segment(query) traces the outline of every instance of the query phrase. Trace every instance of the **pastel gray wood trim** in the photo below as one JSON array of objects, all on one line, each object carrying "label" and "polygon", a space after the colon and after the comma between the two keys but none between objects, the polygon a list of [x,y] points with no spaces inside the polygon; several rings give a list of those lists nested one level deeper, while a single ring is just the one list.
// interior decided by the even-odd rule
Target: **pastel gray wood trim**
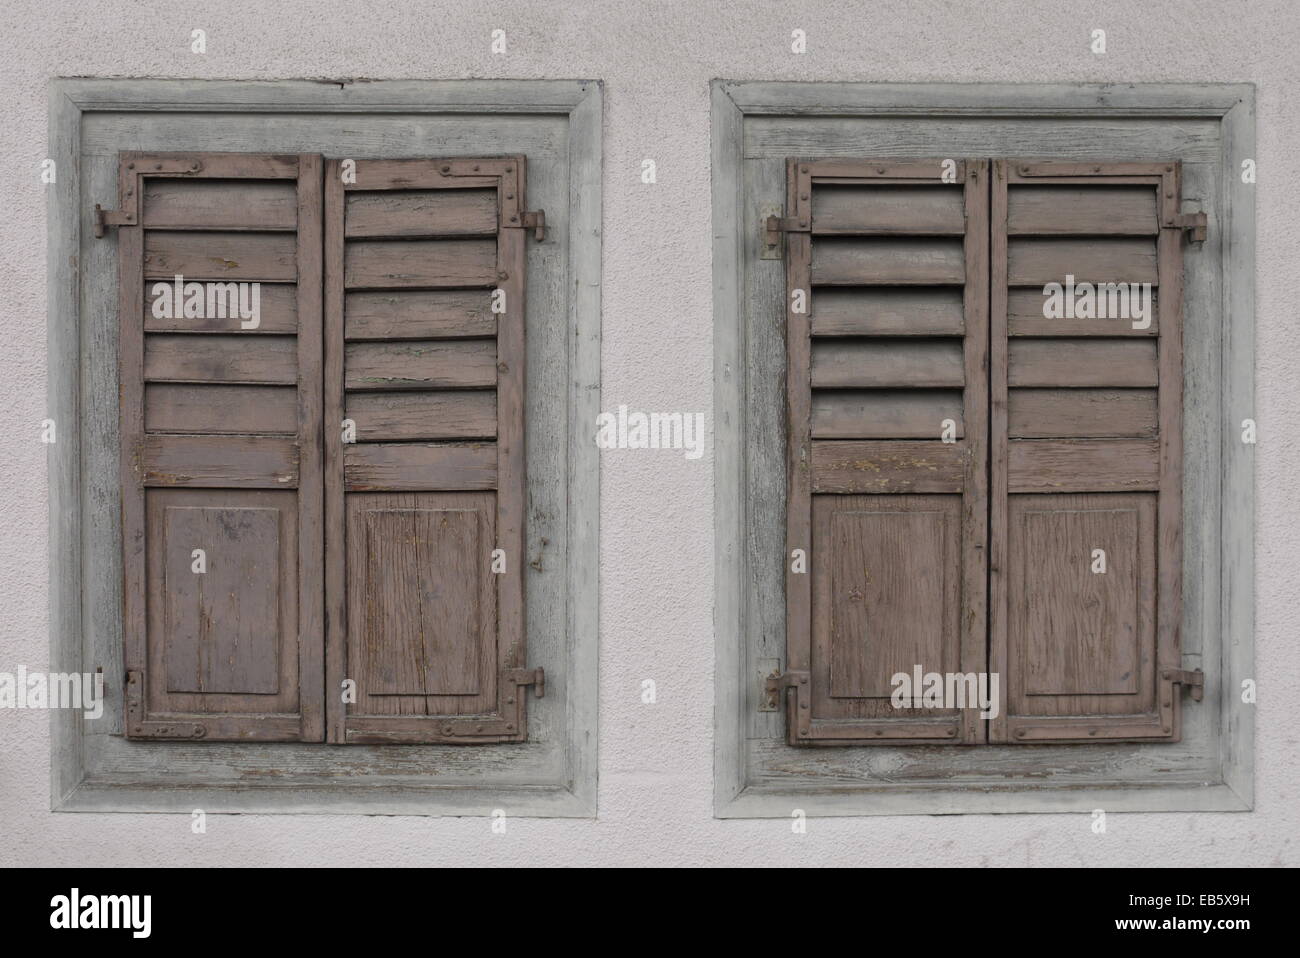
[{"label": "pastel gray wood trim", "polygon": [[[1240,421],[1253,415],[1254,187],[1239,183],[1240,160],[1255,157],[1253,85],[1020,85],[736,83],[716,80],[712,88],[715,353],[715,814],[719,817],[780,817],[797,807],[812,815],[925,814],[1107,810],[1247,810],[1253,805],[1253,707],[1240,702],[1240,679],[1253,677],[1253,448],[1240,443]],[[779,201],[784,187],[784,156],[911,156],[948,151],[954,155],[1032,155],[1024,147],[1053,125],[1060,130],[1042,155],[1096,159],[1155,154],[1183,159],[1185,208],[1210,210],[1210,241],[1188,251],[1185,428],[1184,569],[1205,586],[1185,594],[1183,668],[1207,667],[1206,706],[1185,703],[1183,743],[1094,747],[1035,745],[1032,763],[1013,747],[980,749],[989,775],[980,774],[966,751],[898,748],[792,750],[782,742],[783,716],[757,711],[761,674],[781,664],[780,557],[763,543],[781,540],[783,521],[768,521],[765,490],[784,487],[782,452],[762,437],[781,427],[749,393],[753,362],[770,381],[780,377],[784,358],[773,348],[784,290],[779,262],[757,263],[757,203]],[[914,118],[922,131],[895,143],[885,119]],[[754,597],[774,581],[776,599]],[[1052,774],[1025,786],[1035,768]],[[1008,148],[985,153],[995,141]]]},{"label": "pastel gray wood trim", "polygon": [[[600,405],[601,85],[594,81],[403,81],[343,85],[308,82],[54,80],[50,91],[50,153],[61,165],[57,183],[49,188],[49,408],[60,435],[50,454],[51,666],[67,672],[106,667],[105,717],[89,723],[75,710],[52,710],[51,807],[71,811],[187,811],[197,807],[233,812],[474,815],[498,806],[517,816],[594,817],[596,809],[599,452],[588,435]],[[106,316],[116,288],[115,239],[90,240],[90,211],[96,201],[111,209],[116,200],[116,153],[119,148],[315,152],[324,144],[334,156],[529,153],[531,202],[547,211],[548,240],[529,243],[530,369],[530,474],[555,477],[532,488],[528,522],[529,620],[552,639],[529,652],[548,670],[548,696],[529,705],[530,732],[538,742],[488,747],[404,746],[397,765],[392,748],[209,743],[202,751],[183,743],[126,742],[121,733],[120,644],[120,557],[116,477],[105,477],[102,463],[116,461],[116,383],[105,367],[115,365],[116,339]]]}]

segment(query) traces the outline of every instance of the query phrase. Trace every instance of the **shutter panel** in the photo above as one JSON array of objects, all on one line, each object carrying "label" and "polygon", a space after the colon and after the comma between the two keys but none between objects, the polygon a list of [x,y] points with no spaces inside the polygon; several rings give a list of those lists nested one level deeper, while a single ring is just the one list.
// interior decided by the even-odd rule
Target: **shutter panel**
[{"label": "shutter panel", "polygon": [[[786,235],[788,467],[787,512],[787,673],[768,688],[786,687],[790,744],[897,742],[948,744],[983,741],[978,709],[922,707],[918,688],[914,708],[896,708],[891,701],[894,673],[982,673],[986,659],[985,578],[987,387],[987,162],[956,161],[955,182],[944,182],[945,161],[790,160],[788,166]],[[807,573],[796,571],[796,550],[807,554]],[[947,419],[955,440],[942,441]]]},{"label": "shutter panel", "polygon": [[[123,504],[126,735],[138,739],[320,741],[323,737],[322,497],[319,428],[321,412],[321,159],[315,155],[124,153],[119,155],[120,210],[103,216],[119,226],[121,483]],[[251,315],[256,288],[257,326],[237,312],[241,295]]]},{"label": "shutter panel", "polygon": [[[331,466],[326,476],[330,741],[382,743],[523,741],[526,737],[525,685],[541,694],[541,670],[525,672],[524,587],[525,456],[524,425],[525,160],[511,157],[484,159],[359,160],[345,183],[343,161],[331,161],[326,176],[326,440]],[[338,691],[348,679],[355,683],[355,702],[341,702]],[[344,442],[339,426],[345,419],[355,425],[355,442]],[[493,551],[504,558],[504,572],[493,573]]]},{"label": "shutter panel", "polygon": [[[995,164],[992,209],[992,361],[991,642],[993,670],[1001,674],[1004,703],[990,730],[991,741],[1018,743],[1114,740],[1177,740],[1180,734],[1178,682],[1181,570],[1182,255],[1178,164],[1001,161]],[[1149,284],[1154,300],[1148,320],[1114,317],[1124,306],[1119,285],[1103,288],[1090,309],[1076,284],[1078,308],[1057,317],[1046,284],[1071,282],[1077,284]],[[1105,553],[1105,572],[1100,570],[1094,549]]]}]

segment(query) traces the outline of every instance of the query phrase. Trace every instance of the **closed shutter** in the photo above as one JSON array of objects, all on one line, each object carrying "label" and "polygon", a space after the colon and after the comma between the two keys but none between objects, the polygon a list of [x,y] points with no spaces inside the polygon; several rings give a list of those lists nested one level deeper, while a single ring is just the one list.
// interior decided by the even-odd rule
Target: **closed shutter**
[{"label": "closed shutter", "polygon": [[[991,667],[1001,674],[1005,702],[989,733],[996,742],[1084,742],[1110,739],[1177,740],[1180,734],[1181,432],[1182,390],[1181,304],[1183,219],[1179,214],[1178,164],[999,161],[995,164],[992,207]],[[1146,288],[1154,300],[1147,316],[1139,316]]]},{"label": "closed shutter", "polygon": [[981,673],[986,662],[986,572],[984,551],[987,516],[987,162],[933,160],[907,162],[854,160],[789,161],[785,231],[787,283],[787,669],[768,689],[786,689],[790,744],[855,742],[970,743],[984,740],[977,710],[927,706],[914,686],[901,709],[893,701],[896,675]]},{"label": "closed shutter", "polygon": [[524,427],[525,315],[525,180],[524,158],[329,161],[326,177],[326,441],[329,739],[338,742],[517,742],[526,738],[525,686],[541,693],[542,670],[525,671],[524,587],[525,469]]},{"label": "closed shutter", "polygon": [[124,553],[124,649],[127,672],[126,735],[142,739],[320,741],[323,736],[321,413],[321,159],[314,155],[124,153],[119,156],[119,210],[96,219],[119,225],[121,482]]}]

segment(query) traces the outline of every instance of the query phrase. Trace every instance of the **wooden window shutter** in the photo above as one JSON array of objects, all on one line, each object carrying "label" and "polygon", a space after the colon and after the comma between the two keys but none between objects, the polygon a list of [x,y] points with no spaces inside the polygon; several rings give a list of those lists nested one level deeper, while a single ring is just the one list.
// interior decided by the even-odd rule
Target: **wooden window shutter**
[{"label": "wooden window shutter", "polygon": [[[1181,340],[1182,232],[1192,223],[1180,213],[1179,164],[1011,161],[995,163],[992,206],[992,344],[991,667],[1001,674],[1005,702],[990,730],[991,741],[1032,743],[1113,740],[1177,740],[1180,736],[1180,683],[1194,681],[1180,666],[1182,350]],[[1155,303],[1144,320],[1130,295],[1148,284]],[[1051,283],[1061,284],[1059,305],[1050,304]]]},{"label": "wooden window shutter", "polygon": [[[525,740],[527,686],[542,694],[542,670],[526,670],[524,607],[525,451],[525,227],[540,228],[540,214],[526,213],[524,157],[330,161],[326,173],[326,497],[329,741],[354,743],[481,743]],[[356,695],[346,702],[340,691],[354,682]]]},{"label": "wooden window shutter", "polygon": [[141,739],[321,741],[323,734],[321,403],[321,157],[314,155],[124,153],[119,155],[119,211],[96,211],[96,234],[106,225],[119,226],[121,483],[124,554],[124,627],[126,736]]},{"label": "wooden window shutter", "polygon": [[768,682],[769,694],[785,694],[790,744],[893,742],[949,744],[984,740],[977,709],[924,707],[918,688],[904,709],[891,702],[896,673],[982,673],[986,663],[987,373],[987,264],[988,164],[982,160],[935,161],[790,160],[788,166],[786,217],[767,225],[784,233],[786,271],[788,458],[786,582],[787,662],[785,674]]}]

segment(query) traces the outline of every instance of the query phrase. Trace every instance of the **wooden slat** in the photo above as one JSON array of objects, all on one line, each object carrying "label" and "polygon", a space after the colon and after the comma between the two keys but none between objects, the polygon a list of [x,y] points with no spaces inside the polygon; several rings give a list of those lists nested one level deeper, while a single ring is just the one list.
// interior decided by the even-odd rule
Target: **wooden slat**
[{"label": "wooden slat", "polygon": [[814,336],[864,336],[869,335],[962,336],[964,329],[962,290],[954,287],[916,288],[865,287],[861,288],[824,288],[814,290],[811,306],[811,331]]},{"label": "wooden slat", "polygon": [[1058,235],[1081,234],[1104,235],[1155,235],[1159,232],[1157,192],[1154,186],[1126,186],[1022,185],[1009,190],[1007,230],[1010,235]]},{"label": "wooden slat", "polygon": [[371,342],[348,344],[345,349],[345,388],[351,390],[490,387],[498,382],[496,343],[490,340],[449,341]]},{"label": "wooden slat", "polygon": [[287,233],[213,232],[184,232],[165,230],[146,230],[144,241],[144,274],[147,279],[171,279],[180,274],[187,281],[219,280],[291,282],[297,279],[296,236]]},{"label": "wooden slat", "polygon": [[815,186],[812,193],[812,233],[819,234],[864,235],[962,235],[965,230],[963,193],[959,185],[895,186],[862,185],[858,186]]},{"label": "wooden slat", "polygon": [[144,339],[144,380],[153,382],[296,384],[298,366],[296,337],[267,337],[205,336],[174,334],[149,334]]},{"label": "wooden slat", "polygon": [[352,241],[345,244],[345,284],[348,289],[438,288],[494,285],[497,281],[497,243],[491,239],[468,239],[464,240],[406,240],[394,241],[376,240]]},{"label": "wooden slat", "polygon": [[1041,286],[1050,282],[1065,283],[1067,276],[1073,276],[1076,283],[1123,282],[1158,283],[1155,242],[1151,239],[1112,238],[1094,239],[1022,238],[1010,240],[1008,248],[1008,283],[1013,286],[1036,285]]},{"label": "wooden slat", "polygon": [[824,391],[813,392],[812,419],[812,437],[823,439],[941,439],[944,419],[955,422],[957,439],[964,435],[962,393],[958,391],[916,391],[906,390]]},{"label": "wooden slat", "polygon": [[346,293],[344,305],[345,338],[351,341],[366,340],[425,339],[496,336],[497,316],[491,312],[491,293],[486,290],[402,290]]},{"label": "wooden slat", "polygon": [[812,488],[813,493],[959,493],[964,486],[968,454],[963,445],[912,441],[822,441],[811,442]]},{"label": "wooden slat", "polygon": [[1157,435],[1157,404],[1155,390],[1142,389],[1014,389],[1009,391],[1007,431],[1012,438],[1145,438]]},{"label": "wooden slat", "polygon": [[962,343],[958,340],[825,340],[812,342],[811,380],[813,388],[885,388],[889,387],[940,388],[962,387],[964,380]]},{"label": "wooden slat", "polygon": [[[1082,336],[1153,337],[1158,335],[1159,292],[1153,285],[1147,307],[1148,314],[1138,318],[1130,302],[1130,318],[1106,318],[1048,317],[1044,315],[1044,305],[1047,299],[1041,288],[1015,288],[1007,291],[1008,336]],[[1146,328],[1134,328],[1135,321]],[[1107,312],[1111,312],[1107,293]]]},{"label": "wooden slat", "polygon": [[814,239],[812,246],[811,280],[814,285],[928,285],[961,284],[965,278],[962,240],[953,239],[827,239]]},{"label": "wooden slat", "polygon": [[298,430],[297,390],[287,386],[198,385],[154,383],[146,386],[144,401],[145,431],[152,433],[177,433],[295,435]]},{"label": "wooden slat", "polygon": [[388,190],[346,193],[345,235],[348,239],[359,238],[495,236],[498,226],[497,196],[495,189],[473,190]]},{"label": "wooden slat", "polygon": [[1078,440],[1014,440],[1009,443],[1008,462],[1009,492],[1058,492],[1073,493],[1119,491],[1153,491],[1157,489],[1159,477],[1158,441],[1147,439],[1082,439]]},{"label": "wooden slat", "polygon": [[236,436],[173,436],[145,435],[142,446],[141,463],[145,486],[260,488],[295,488],[298,480],[298,448],[294,439]]},{"label": "wooden slat", "polygon": [[[277,283],[259,283],[257,288],[258,326],[244,329],[241,317],[228,309],[209,311],[207,307],[208,288],[214,284],[204,284],[204,317],[185,317],[182,309],[167,310],[162,285],[170,288],[167,294],[174,301],[174,281],[160,280],[145,285],[144,329],[149,332],[206,333],[235,333],[251,335],[296,334],[298,326],[297,285]],[[158,311],[183,314],[178,316],[166,315],[159,317],[154,315],[154,304],[162,301]],[[221,295],[230,303],[228,291],[215,290],[213,296]],[[251,302],[251,289],[244,301]],[[182,305],[184,301],[184,292],[182,287]],[[224,310],[225,316],[216,315]]]},{"label": "wooden slat", "polygon": [[433,444],[406,443],[394,444],[361,443],[344,446],[344,479],[346,491],[473,491],[494,489],[497,481],[497,452],[495,443]]},{"label": "wooden slat", "polygon": [[1131,338],[1123,340],[1087,339],[1016,339],[1008,343],[1008,384],[1013,387],[1077,387],[1098,386],[1121,387],[1154,387],[1158,382],[1156,340]]},{"label": "wooden slat", "polygon": [[494,390],[476,391],[440,391],[405,393],[351,393],[346,396],[346,415],[356,423],[356,440],[363,442],[493,438],[497,435],[497,402]]},{"label": "wooden slat", "polygon": [[294,182],[290,180],[268,181],[162,178],[145,178],[141,209],[142,225],[151,228],[207,230],[294,230],[297,225],[297,196]]}]

